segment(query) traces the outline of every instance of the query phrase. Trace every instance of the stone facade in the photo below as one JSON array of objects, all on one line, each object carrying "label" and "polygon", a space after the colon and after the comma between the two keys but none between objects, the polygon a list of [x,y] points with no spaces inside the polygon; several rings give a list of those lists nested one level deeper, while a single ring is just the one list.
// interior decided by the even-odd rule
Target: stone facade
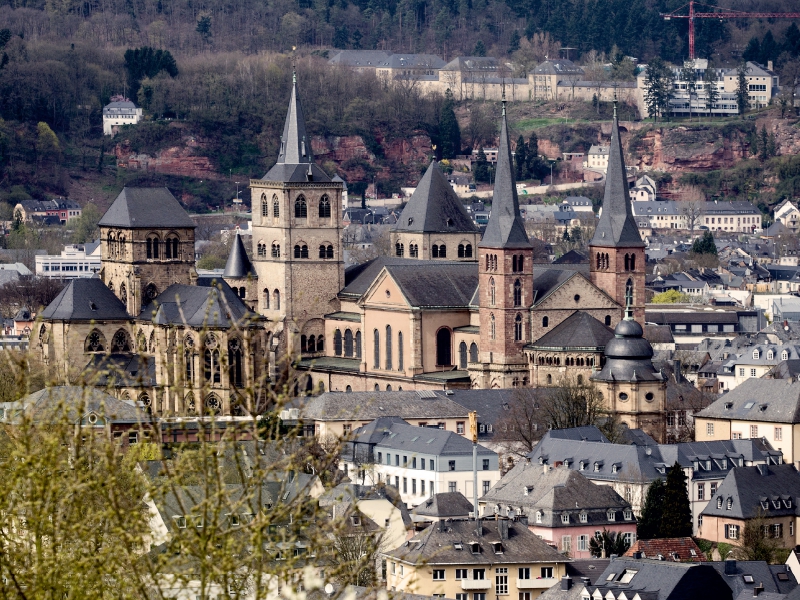
[{"label": "stone facade", "polygon": [[444,260],[477,261],[477,248],[480,237],[480,232],[459,232],[455,233],[437,232],[432,233],[416,232],[391,231],[391,244],[396,256],[427,260],[440,259]]},{"label": "stone facade", "polygon": [[611,297],[617,299],[624,307],[627,296],[631,294],[631,304],[633,311],[634,319],[643,325],[645,313],[645,264],[646,258],[643,245],[639,248],[625,248],[595,246],[590,246],[590,270],[592,283]]}]

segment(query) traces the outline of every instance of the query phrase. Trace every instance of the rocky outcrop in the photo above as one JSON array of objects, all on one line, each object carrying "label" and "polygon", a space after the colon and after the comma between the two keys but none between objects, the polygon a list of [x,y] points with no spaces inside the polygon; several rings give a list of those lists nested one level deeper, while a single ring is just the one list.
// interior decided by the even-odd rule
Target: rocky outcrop
[{"label": "rocky outcrop", "polygon": [[114,147],[118,167],[133,170],[142,170],[172,175],[191,177],[202,179],[224,179],[223,175],[217,172],[209,157],[200,154],[204,149],[204,144],[193,137],[188,137],[183,140],[183,145],[170,147],[160,151],[154,156],[147,154],[133,152],[127,141]]}]

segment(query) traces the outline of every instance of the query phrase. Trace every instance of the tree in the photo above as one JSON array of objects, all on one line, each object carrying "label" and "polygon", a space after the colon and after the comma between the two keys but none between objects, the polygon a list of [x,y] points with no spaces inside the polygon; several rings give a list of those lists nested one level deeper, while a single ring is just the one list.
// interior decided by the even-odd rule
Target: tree
[{"label": "tree", "polygon": [[663,304],[684,303],[690,301],[690,296],[673,289],[654,295],[650,302],[654,304]]},{"label": "tree", "polygon": [[761,46],[758,38],[754,36],[749,41],[742,54],[742,58],[746,61],[760,61],[761,55]]},{"label": "tree", "polygon": [[686,86],[689,99],[689,116],[690,122],[692,117],[692,98],[697,86],[697,72],[695,69],[693,62],[687,62],[681,72],[681,79],[686,82]]},{"label": "tree", "polygon": [[87,203],[83,208],[80,217],[72,221],[71,225],[73,228],[73,242],[78,244],[90,242],[98,237],[98,224],[102,214],[94,203]]},{"label": "tree", "polygon": [[655,121],[667,114],[668,114],[670,101],[673,93],[673,74],[671,68],[659,57],[655,57],[648,65],[644,84],[645,88],[644,100],[649,114]]},{"label": "tree", "polygon": [[445,100],[442,105],[440,112],[439,127],[439,139],[442,159],[451,159],[461,152],[461,134],[458,122],[455,115],[453,94],[449,88],[445,93]]},{"label": "tree", "polygon": [[593,425],[608,433],[607,437],[613,442],[619,437],[616,425],[613,421],[609,412],[606,408],[602,394],[595,384],[584,379],[574,378],[565,376],[558,382],[558,386],[550,393],[545,401],[540,403],[543,423],[547,429],[563,429]]},{"label": "tree", "polygon": [[512,54],[520,49],[521,37],[518,30],[514,30],[510,39],[508,48],[507,53]]},{"label": "tree", "polygon": [[477,159],[473,165],[473,173],[476,182],[483,182],[488,183],[490,180],[490,175],[491,173],[488,161],[482,147],[478,151]]},{"label": "tree", "polygon": [[520,182],[528,179],[527,146],[521,133],[517,141],[514,159],[515,159],[516,181]]},{"label": "tree", "polygon": [[377,568],[379,564],[381,552],[392,549],[386,547],[383,530],[371,531],[364,526],[365,518],[356,509],[349,512],[348,516],[355,516],[360,517],[362,525],[358,526],[348,526],[332,539],[331,552],[328,556],[328,564],[335,569],[335,580],[342,586],[350,585],[368,587],[376,585],[380,579]]},{"label": "tree", "polygon": [[212,33],[211,29],[212,25],[212,21],[210,15],[201,15],[198,19],[196,27],[196,32],[199,33],[202,39],[205,44],[211,44]]},{"label": "tree", "polygon": [[61,154],[61,148],[58,138],[48,124],[44,122],[39,122],[37,126],[37,137],[36,144],[37,162],[46,160],[54,162],[58,160]]},{"label": "tree", "polygon": [[701,237],[699,237],[694,241],[691,249],[691,253],[696,254],[711,254],[715,256],[717,255],[717,249],[714,241],[714,237],[710,230],[706,230]]},{"label": "tree", "polygon": [[473,55],[477,57],[486,57],[486,48],[482,40],[478,40],[475,46],[473,51]]},{"label": "tree", "polygon": [[153,78],[163,71],[173,78],[179,74],[175,59],[168,50],[157,50],[151,47],[145,46],[139,48],[126,50],[124,55],[125,67],[128,74],[128,84],[131,98],[136,98],[142,80],[146,78]]},{"label": "tree", "polygon": [[712,111],[719,98],[719,91],[717,87],[717,83],[718,79],[715,70],[710,62],[709,62],[703,78],[705,93],[705,107],[711,117]]},{"label": "tree", "polygon": [[747,78],[748,69],[746,64],[742,64],[737,70],[737,83],[735,93],[736,101],[737,99],[738,114],[745,114],[749,108],[749,86]]},{"label": "tree", "polygon": [[648,487],[643,508],[637,523],[637,537],[640,539],[654,539],[660,537],[661,525],[661,518],[664,507],[665,486],[663,480],[657,479],[650,483]]},{"label": "tree", "polygon": [[659,536],[665,538],[687,537],[692,535],[693,529],[692,516],[686,483],[686,477],[680,464],[676,461],[669,471],[664,488],[663,508]]},{"label": "tree", "polygon": [[706,201],[704,192],[698,186],[689,186],[683,194],[683,199],[679,205],[679,211],[685,218],[687,227],[692,235],[700,220],[705,211]]},{"label": "tree", "polygon": [[591,556],[595,558],[607,558],[612,555],[619,556],[623,556],[630,547],[623,534],[619,532],[609,532],[604,528],[602,532],[596,532],[594,536],[590,539],[590,548]]},{"label": "tree", "polygon": [[773,530],[773,524],[767,519],[764,511],[760,506],[756,517],[746,521],[742,535],[741,546],[738,552],[741,560],[754,561],[764,561],[771,565],[775,562],[780,546]]}]

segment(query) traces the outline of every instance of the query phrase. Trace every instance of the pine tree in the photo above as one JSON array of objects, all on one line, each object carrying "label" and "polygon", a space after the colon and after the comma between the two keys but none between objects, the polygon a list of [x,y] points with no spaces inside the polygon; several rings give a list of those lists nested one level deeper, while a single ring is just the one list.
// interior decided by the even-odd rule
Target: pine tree
[{"label": "pine tree", "polygon": [[454,101],[452,91],[448,88],[445,93],[445,100],[440,110],[439,133],[441,152],[442,158],[449,159],[455,158],[461,149],[461,134],[458,122],[454,112]]},{"label": "pine tree", "polygon": [[516,29],[512,35],[509,44],[508,50],[508,54],[512,54],[517,51],[520,47],[521,38],[519,33]]},{"label": "pine tree", "polygon": [[474,177],[476,182],[484,182],[488,183],[490,179],[489,165],[485,154],[481,146],[478,153],[476,162],[474,163],[473,170]]},{"label": "pine tree", "polygon": [[638,520],[637,527],[637,537],[640,539],[652,539],[660,537],[661,522],[662,512],[664,508],[664,483],[660,478],[652,482],[648,487],[644,505],[641,515]]},{"label": "pine tree", "polygon": [[765,124],[760,132],[758,148],[759,146],[759,158],[762,162],[766,161],[769,156],[768,153],[769,136],[766,129]]},{"label": "pine tree", "polygon": [[691,253],[696,254],[708,254],[717,255],[717,248],[715,244],[713,235],[710,230],[705,230],[702,236],[694,240],[691,250]]},{"label": "pine tree", "polygon": [[645,90],[644,99],[649,115],[656,120],[668,113],[670,100],[673,92],[673,74],[671,69],[661,58],[657,57],[650,61],[647,67],[647,73],[645,79]]},{"label": "pine tree", "polygon": [[473,53],[474,56],[481,57],[486,57],[486,48],[482,40],[479,40],[476,44]]},{"label": "pine tree", "polygon": [[718,81],[715,69],[711,65],[710,61],[705,72],[703,80],[706,93],[706,109],[711,117],[712,113],[712,109],[719,99],[719,92],[716,85],[717,81]]},{"label": "pine tree", "polygon": [[597,532],[590,540],[590,550],[592,557],[599,558],[607,558],[612,555],[621,556],[629,549],[630,545],[626,540],[624,535],[620,532],[610,532],[605,529],[601,532]]},{"label": "pine tree", "polygon": [[760,60],[761,52],[761,46],[759,41],[757,37],[752,37],[749,41],[741,57],[746,61],[756,61]]},{"label": "pine tree", "polygon": [[685,537],[691,536],[693,531],[692,514],[686,484],[686,477],[680,464],[676,461],[669,471],[664,489],[663,510],[660,529],[660,537],[668,538]]},{"label": "pine tree", "polygon": [[528,159],[527,150],[527,146],[522,135],[520,135],[517,141],[515,154],[516,180],[518,182],[528,179],[528,167],[527,163]]},{"label": "pine tree", "polygon": [[738,107],[738,114],[743,114],[749,109],[749,90],[747,78],[747,68],[746,64],[742,64],[737,71],[737,84],[735,94]]}]

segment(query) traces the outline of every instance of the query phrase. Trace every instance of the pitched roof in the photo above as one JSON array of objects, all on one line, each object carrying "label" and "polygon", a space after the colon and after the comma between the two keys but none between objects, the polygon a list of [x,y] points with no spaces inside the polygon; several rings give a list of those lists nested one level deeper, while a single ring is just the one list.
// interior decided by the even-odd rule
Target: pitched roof
[{"label": "pitched roof", "polygon": [[[753,588],[763,584],[763,592],[757,597],[761,598],[765,594],[787,594],[797,588],[797,582],[791,571],[784,565],[770,565],[763,561],[729,561],[717,561],[706,563],[716,570],[731,589],[735,598],[747,591],[747,597],[754,598]],[[744,575],[751,575],[752,581],[745,581]],[[787,578],[779,578],[778,573],[785,573]]]},{"label": "pitched roof", "polygon": [[[743,519],[755,518],[762,509],[768,518],[798,515],[797,499],[800,495],[800,475],[792,464],[762,465],[747,467],[734,467],[727,475],[702,512],[703,515]],[[762,508],[762,502],[767,502],[767,508]],[[772,503],[777,501],[777,507]]]},{"label": "pitched roof", "polygon": [[196,226],[180,203],[167,188],[139,188],[125,187],[120,193],[100,220],[98,225],[103,226],[129,228],[195,228]]},{"label": "pitched roof", "polygon": [[401,214],[397,222],[393,227],[392,231],[441,232],[447,233],[464,232],[474,233],[478,231],[452,187],[441,172],[435,161],[432,161]]},{"label": "pitched roof", "polygon": [[470,513],[475,509],[472,504],[461,492],[447,492],[435,494],[424,501],[411,511],[413,516],[432,517],[443,519],[450,518],[468,518]]},{"label": "pitched roof", "polygon": [[95,387],[89,386],[56,386],[42,389],[25,397],[21,400],[33,419],[38,421],[56,419],[65,414],[70,421],[76,421],[91,413],[114,422],[137,422],[145,420],[143,412],[139,410],[133,402],[120,400]]},{"label": "pitched roof", "polygon": [[231,327],[249,319],[259,319],[258,315],[251,313],[248,308],[224,280],[218,280],[207,278],[199,278],[196,285],[173,284],[156,297],[150,304],[143,309],[138,318],[160,324],[171,324],[204,327]]},{"label": "pitched roof", "polygon": [[633,216],[623,153],[620,140],[618,119],[615,112],[612,127],[612,135],[610,147],[606,181],[601,215],[590,246],[611,247],[643,247],[644,244]]},{"label": "pitched roof", "polygon": [[468,307],[478,285],[478,271],[476,263],[456,262],[443,263],[439,261],[422,261],[416,260],[406,264],[387,264],[385,268],[396,282],[411,305],[415,307],[450,307],[455,308]]},{"label": "pitched roof", "polygon": [[465,418],[468,414],[468,410],[449,399],[413,391],[395,391],[391,392],[355,392],[351,393],[327,392],[318,396],[299,398],[293,403],[299,405],[301,418],[325,421],[334,420],[357,421],[365,421],[387,416],[395,416],[403,418],[428,419]]},{"label": "pitched roof", "polygon": [[603,324],[586,312],[582,311],[577,311],[527,347],[534,348],[604,348],[607,342],[615,336],[613,330]]},{"label": "pitched roof", "polygon": [[81,374],[84,380],[96,386],[106,388],[110,387],[123,388],[143,388],[154,387],[158,386],[155,370],[155,357],[137,354],[117,353],[105,354],[93,353]]},{"label": "pitched roof", "polygon": [[792,423],[800,423],[800,383],[787,379],[760,379],[752,378],[746,380],[707,407],[697,413],[696,417],[731,419],[743,421],[758,421]]},{"label": "pitched roof", "polygon": [[130,319],[124,305],[99,278],[79,278],[71,281],[41,313],[40,317],[45,320],[97,321],[104,320],[126,320]]},{"label": "pitched roof", "polygon": [[257,277],[257,274],[248,256],[240,235],[236,233],[225,268],[222,277],[233,278]]},{"label": "pitched roof", "polygon": [[[374,444],[379,448],[383,448],[437,455],[472,455],[473,449],[473,443],[462,435],[436,427],[421,428],[394,417],[383,417],[353,431],[351,443],[364,444]],[[489,455],[496,454],[478,443],[477,450],[478,455]],[[346,449],[342,455],[349,455],[350,451]]]},{"label": "pitched roof", "polygon": [[642,552],[641,558],[655,558],[661,555],[667,560],[676,560],[680,562],[704,562],[708,560],[706,556],[691,537],[682,537],[678,538],[644,539],[639,539],[625,552],[624,556],[633,557],[635,552]]},{"label": "pitched roof", "polygon": [[520,214],[518,197],[516,187],[504,101],[494,187],[491,212],[485,232],[479,246],[489,248],[532,248],[529,240]]}]

